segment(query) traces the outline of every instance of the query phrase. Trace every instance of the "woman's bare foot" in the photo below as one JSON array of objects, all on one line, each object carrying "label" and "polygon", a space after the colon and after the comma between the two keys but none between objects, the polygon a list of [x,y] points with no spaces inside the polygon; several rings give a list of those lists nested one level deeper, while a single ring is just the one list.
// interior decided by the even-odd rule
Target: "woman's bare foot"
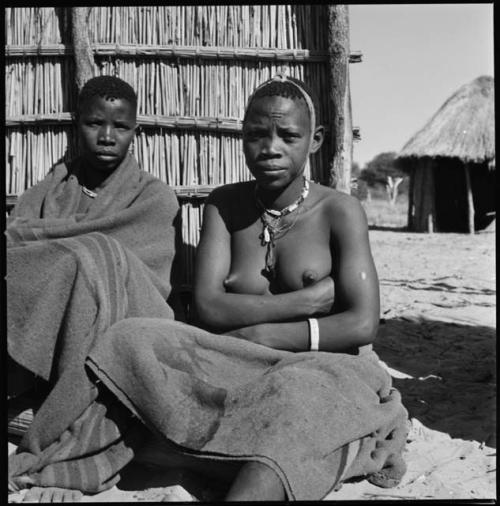
[{"label": "woman's bare foot", "polygon": [[53,503],[62,502],[80,502],[83,495],[81,491],[77,490],[67,489],[55,487],[31,487],[24,496],[23,502]]}]

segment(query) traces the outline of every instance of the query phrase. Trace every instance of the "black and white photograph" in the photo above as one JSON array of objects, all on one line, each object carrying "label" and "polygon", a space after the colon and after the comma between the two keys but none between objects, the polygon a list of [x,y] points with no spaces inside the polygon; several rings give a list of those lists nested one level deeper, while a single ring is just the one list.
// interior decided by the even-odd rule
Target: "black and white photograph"
[{"label": "black and white photograph", "polygon": [[496,194],[493,2],[396,4],[212,4],[120,5],[8,4],[4,8],[5,182],[4,271],[7,389],[8,503],[97,502],[246,502],[435,500],[496,502]]}]

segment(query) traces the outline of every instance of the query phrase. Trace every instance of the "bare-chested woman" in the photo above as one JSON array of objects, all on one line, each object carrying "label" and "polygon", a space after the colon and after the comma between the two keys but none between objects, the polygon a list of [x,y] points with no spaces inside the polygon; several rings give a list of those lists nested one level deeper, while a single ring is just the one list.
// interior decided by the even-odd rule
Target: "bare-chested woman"
[{"label": "bare-chested woman", "polygon": [[[306,180],[304,171],[309,155],[320,150],[324,136],[324,128],[316,123],[316,112],[311,95],[302,82],[281,75],[262,84],[249,100],[243,123],[243,144],[246,162],[256,181],[231,184],[214,190],[207,202],[198,252],[194,296],[200,322],[212,331],[221,332],[276,349],[295,351],[322,351],[357,353],[360,347],[370,344],[375,336],[379,319],[379,292],[377,276],[369,245],[366,217],[357,199],[335,190]],[[284,499],[285,493],[280,480],[273,470],[263,464],[252,462],[243,466],[228,494],[228,500]]]}]

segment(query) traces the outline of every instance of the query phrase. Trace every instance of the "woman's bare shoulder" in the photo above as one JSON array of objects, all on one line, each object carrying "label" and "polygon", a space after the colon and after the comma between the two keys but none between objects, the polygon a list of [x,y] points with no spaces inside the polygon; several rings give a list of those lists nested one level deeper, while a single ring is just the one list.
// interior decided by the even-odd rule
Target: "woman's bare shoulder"
[{"label": "woman's bare shoulder", "polygon": [[353,196],[330,187],[317,183],[313,183],[316,192],[323,205],[325,205],[332,209],[351,211],[355,209],[362,209],[359,199]]},{"label": "woman's bare shoulder", "polygon": [[322,185],[316,184],[318,199],[325,211],[330,215],[332,223],[343,224],[355,223],[364,225],[366,221],[366,216],[363,208],[358,198],[335,189]]}]

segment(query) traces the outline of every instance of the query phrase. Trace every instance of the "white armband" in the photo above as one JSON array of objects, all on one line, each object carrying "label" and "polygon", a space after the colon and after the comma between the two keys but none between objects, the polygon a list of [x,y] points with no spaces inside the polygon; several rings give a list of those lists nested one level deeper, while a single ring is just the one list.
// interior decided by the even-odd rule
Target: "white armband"
[{"label": "white armband", "polygon": [[310,346],[309,350],[312,351],[319,351],[319,327],[317,319],[313,318],[309,318],[308,320],[309,330],[310,342]]}]

